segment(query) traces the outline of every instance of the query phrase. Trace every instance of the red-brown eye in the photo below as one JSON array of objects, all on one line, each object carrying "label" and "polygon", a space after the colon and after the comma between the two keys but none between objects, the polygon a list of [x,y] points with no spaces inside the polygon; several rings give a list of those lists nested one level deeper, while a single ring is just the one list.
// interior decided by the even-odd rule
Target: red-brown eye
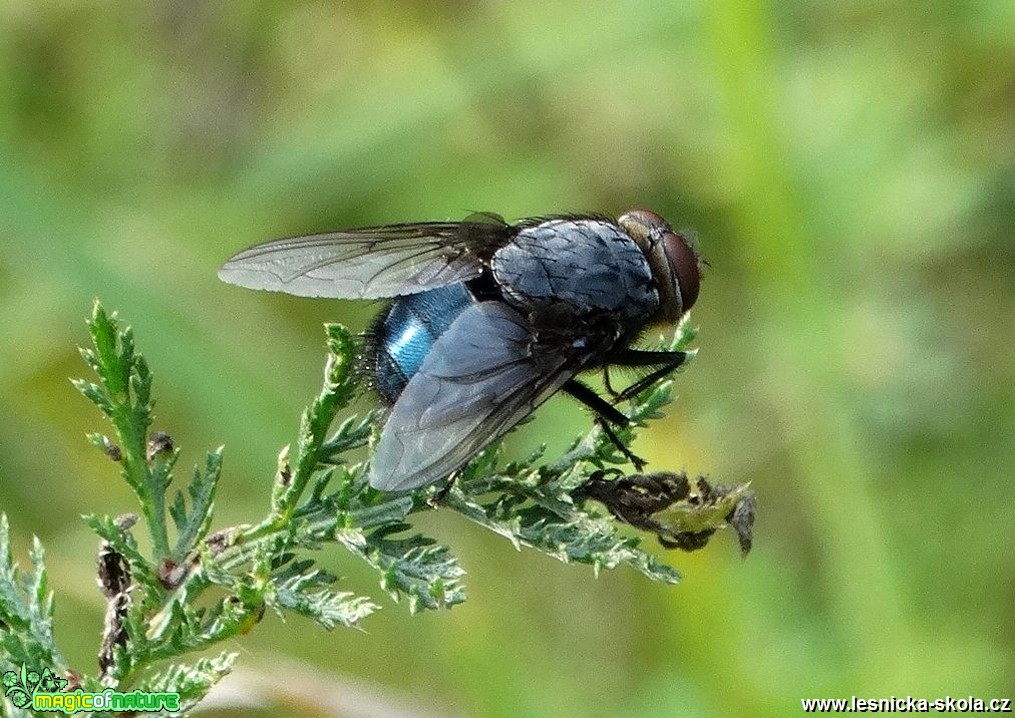
[{"label": "red-brown eye", "polygon": [[667,258],[677,279],[681,297],[681,309],[684,313],[689,310],[695,302],[699,293],[700,281],[698,262],[698,257],[686,238],[682,235],[668,230],[662,237]]},{"label": "red-brown eye", "polygon": [[690,309],[697,299],[700,284],[699,259],[692,241],[684,235],[674,232],[666,221],[659,215],[649,210],[638,209],[630,211],[618,218],[618,224],[625,229],[646,256],[659,293],[660,305],[655,321],[673,322]]}]

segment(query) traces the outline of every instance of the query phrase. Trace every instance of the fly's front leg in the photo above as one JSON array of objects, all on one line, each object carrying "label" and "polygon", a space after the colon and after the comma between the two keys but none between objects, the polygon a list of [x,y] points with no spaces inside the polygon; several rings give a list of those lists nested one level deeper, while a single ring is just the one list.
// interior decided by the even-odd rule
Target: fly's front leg
[{"label": "fly's front leg", "polygon": [[639,367],[649,367],[653,366],[660,367],[634,383],[616,395],[615,403],[632,398],[659,381],[675,370],[686,361],[687,353],[680,351],[675,352],[667,351],[646,351],[626,349],[611,357],[611,363],[622,366]]},{"label": "fly's front leg", "polygon": [[646,466],[646,461],[632,452],[620,440],[604,417],[597,415],[597,422],[603,432],[611,442],[638,471],[643,471]]},{"label": "fly's front leg", "polygon": [[629,418],[601,397],[593,390],[583,383],[575,379],[570,379],[562,386],[562,390],[585,405],[595,413],[597,422],[605,435],[624,456],[630,462],[640,471],[645,467],[646,462],[628,449],[620,440],[609,424],[625,427],[629,427],[631,423]]}]

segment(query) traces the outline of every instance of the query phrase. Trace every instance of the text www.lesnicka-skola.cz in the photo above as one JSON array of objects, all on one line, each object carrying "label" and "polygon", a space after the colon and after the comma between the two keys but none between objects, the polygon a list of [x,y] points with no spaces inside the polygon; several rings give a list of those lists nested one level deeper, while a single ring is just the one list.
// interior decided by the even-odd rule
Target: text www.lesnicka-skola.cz
[{"label": "text www.lesnicka-skola.cz", "polygon": [[850,698],[807,698],[801,699],[803,711],[807,713],[862,713],[866,712],[899,713],[1012,713],[1012,700],[1008,698],[985,699],[972,696],[960,697],[947,696],[934,699],[911,697],[867,698],[854,696]]}]

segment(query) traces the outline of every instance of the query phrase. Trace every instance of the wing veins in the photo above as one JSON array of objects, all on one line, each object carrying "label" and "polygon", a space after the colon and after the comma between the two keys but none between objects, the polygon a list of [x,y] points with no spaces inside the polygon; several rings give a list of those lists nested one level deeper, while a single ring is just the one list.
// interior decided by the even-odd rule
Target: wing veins
[{"label": "wing veins", "polygon": [[[284,276],[271,272],[283,283],[290,283],[301,277],[305,277],[312,272],[338,263],[360,258],[367,255],[371,251],[364,251],[355,255],[346,255],[324,259],[307,266],[296,272]],[[434,247],[428,247],[414,254],[401,257],[396,261],[385,265],[366,280],[359,280],[365,289],[384,272],[407,262],[411,262],[434,251]]]},{"label": "wing veins", "polygon": [[506,224],[465,222],[451,223],[425,223],[356,229],[276,240],[251,247],[233,256],[220,269],[219,276],[226,282],[255,289],[284,292],[298,296],[370,299],[416,293],[476,277],[482,272],[483,259],[506,241],[516,229]]}]

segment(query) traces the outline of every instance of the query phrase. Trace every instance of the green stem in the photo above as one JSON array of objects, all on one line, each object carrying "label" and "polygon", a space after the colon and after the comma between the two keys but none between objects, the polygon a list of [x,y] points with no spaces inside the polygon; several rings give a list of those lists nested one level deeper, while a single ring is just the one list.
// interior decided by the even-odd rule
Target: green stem
[{"label": "green stem", "polygon": [[165,517],[165,509],[164,492],[156,490],[150,498],[150,510],[145,510],[145,517],[153,543],[153,556],[156,566],[164,558],[171,555]]},{"label": "green stem", "polygon": [[144,430],[136,431],[133,419],[133,408],[127,398],[127,403],[119,404],[113,417],[115,430],[124,452],[123,465],[124,477],[137,496],[152,542],[153,559],[156,565],[165,557],[170,555],[170,550],[165,515],[164,488],[156,487],[146,458],[147,444]]}]

